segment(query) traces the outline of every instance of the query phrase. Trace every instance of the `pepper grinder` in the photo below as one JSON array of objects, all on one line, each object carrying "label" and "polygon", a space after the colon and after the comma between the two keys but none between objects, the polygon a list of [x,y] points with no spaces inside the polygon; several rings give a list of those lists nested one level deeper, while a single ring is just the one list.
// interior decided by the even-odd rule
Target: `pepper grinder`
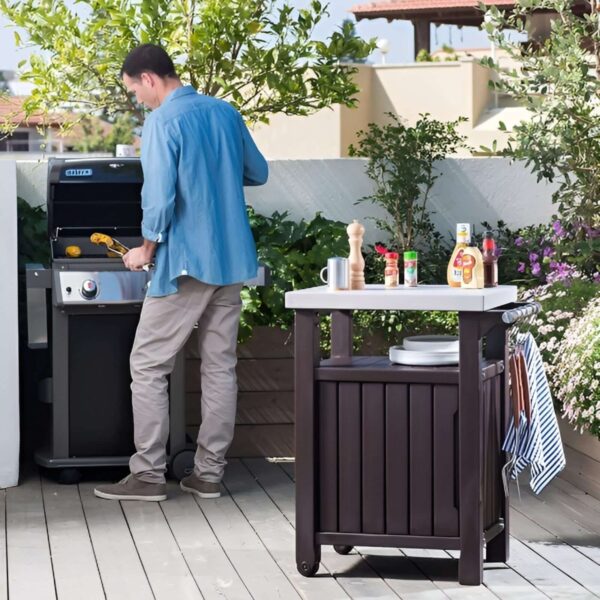
[{"label": "pepper grinder", "polygon": [[365,289],[365,283],[364,272],[365,262],[363,257],[361,251],[365,229],[363,225],[357,220],[353,220],[353,222],[347,226],[347,231],[349,239],[350,248],[349,263],[349,289],[354,290]]}]

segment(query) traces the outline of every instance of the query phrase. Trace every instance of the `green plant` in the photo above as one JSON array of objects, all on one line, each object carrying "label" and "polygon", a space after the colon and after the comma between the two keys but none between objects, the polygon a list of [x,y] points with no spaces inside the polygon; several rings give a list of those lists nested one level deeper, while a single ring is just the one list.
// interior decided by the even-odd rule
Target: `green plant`
[{"label": "green plant", "polygon": [[427,50],[423,48],[418,52],[415,58],[415,62],[419,63],[440,62],[451,62],[458,61],[458,57],[453,47],[443,44],[440,50],[445,56],[438,55],[434,56]]},{"label": "green plant", "polygon": [[240,326],[240,340],[245,340],[250,336],[253,328],[259,325],[289,329],[293,324],[293,311],[285,308],[284,292],[322,284],[318,275],[330,256],[346,256],[348,252],[348,240],[346,230],[346,224],[326,219],[319,213],[309,221],[303,219],[298,222],[290,220],[287,212],[282,213],[276,212],[269,216],[262,216],[249,207],[249,219],[256,243],[259,261],[269,267],[271,280],[267,286],[261,287],[245,288],[242,293],[243,311]]},{"label": "green plant", "polygon": [[27,263],[35,263],[48,264],[50,257],[50,250],[48,238],[47,221],[47,216],[44,208],[40,206],[32,207],[22,198],[17,198],[18,230],[18,257],[19,269],[22,270]]},{"label": "green plant", "polygon": [[133,144],[134,140],[134,124],[131,114],[125,113],[118,116],[110,126],[110,130],[107,134],[99,119],[95,117],[86,117],[82,119],[80,123],[82,128],[82,138],[75,146],[76,152],[109,152],[114,153],[117,144]]},{"label": "green plant", "polygon": [[[513,128],[506,149],[502,154],[524,161],[537,175],[538,180],[558,181],[560,185],[553,195],[553,200],[558,206],[560,220],[564,222],[577,221],[590,228],[600,228],[598,201],[600,194],[600,117],[597,108],[600,92],[600,20],[597,2],[584,3],[590,14],[574,13],[572,0],[517,0],[510,11],[502,11],[498,7],[480,5],[486,12],[483,27],[492,41],[518,64],[518,68],[502,69],[489,58],[481,62],[497,71],[498,79],[489,83],[497,91],[511,96],[528,109],[527,118]],[[542,11],[556,14],[548,39],[527,44],[511,41],[503,34],[506,28],[524,32],[527,26],[527,18],[535,11]],[[583,228],[578,235],[582,241],[585,235]]]},{"label": "green plant", "polygon": [[562,403],[563,413],[568,419],[570,423],[580,428],[580,431],[587,430],[600,439],[600,295],[590,302],[581,316],[571,321],[558,347],[553,365],[552,382],[557,398]]},{"label": "green plant", "polygon": [[286,1],[260,0],[77,0],[75,8],[66,0],[0,0],[0,11],[19,29],[14,33],[18,46],[23,45],[18,31],[26,31],[28,42],[41,50],[20,63],[20,79],[35,85],[24,105],[26,117],[38,112],[47,113],[67,106],[84,109],[86,113],[115,115],[130,112],[140,124],[143,120],[143,111],[125,91],[118,74],[124,58],[133,47],[148,42],[161,44],[171,55],[184,82],[192,84],[202,93],[226,99],[238,108],[248,122],[267,122],[270,114],[304,115],[337,103],[354,107],[358,88],[353,79],[356,68],[340,62],[342,58],[359,60],[368,56],[374,47],[374,41],[366,42],[352,33],[351,23],[345,23],[324,42],[314,38],[314,29],[327,13],[327,4],[312,0],[306,8],[296,9]]},{"label": "green plant", "polygon": [[363,156],[368,158],[366,172],[374,183],[374,193],[361,199],[357,202],[371,202],[380,206],[388,213],[390,219],[373,219],[381,231],[389,235],[391,247],[402,251],[409,249],[427,251],[434,232],[427,203],[431,188],[439,176],[436,167],[436,162],[457,151],[464,143],[464,137],[458,134],[457,129],[464,118],[445,123],[431,118],[426,114],[422,115],[413,127],[406,125],[394,114],[387,113],[391,122],[385,125],[369,124],[367,131],[360,131],[358,144],[349,146],[349,156]]}]

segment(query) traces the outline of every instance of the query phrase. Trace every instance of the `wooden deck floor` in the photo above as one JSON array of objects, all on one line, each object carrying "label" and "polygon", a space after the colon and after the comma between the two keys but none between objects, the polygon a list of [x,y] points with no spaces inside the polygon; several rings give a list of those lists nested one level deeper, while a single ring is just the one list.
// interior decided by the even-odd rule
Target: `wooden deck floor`
[{"label": "wooden deck floor", "polygon": [[92,481],[75,486],[62,486],[32,472],[19,487],[0,491],[0,600],[77,600],[114,599],[137,600],[177,600],[203,598],[262,600],[304,598],[332,600],[339,598],[383,598],[430,599],[446,598],[567,599],[600,597],[600,502],[558,479],[537,499],[521,484],[521,501],[513,489],[511,560],[508,564],[486,565],[483,587],[462,587],[456,583],[456,552],[359,548],[345,557],[324,546],[319,575],[309,580],[297,574],[294,557],[293,464],[274,464],[261,459],[230,461],[224,483],[227,494],[216,500],[198,500],[179,491],[177,484],[170,484],[170,499],[164,503],[116,502],[94,498]]}]

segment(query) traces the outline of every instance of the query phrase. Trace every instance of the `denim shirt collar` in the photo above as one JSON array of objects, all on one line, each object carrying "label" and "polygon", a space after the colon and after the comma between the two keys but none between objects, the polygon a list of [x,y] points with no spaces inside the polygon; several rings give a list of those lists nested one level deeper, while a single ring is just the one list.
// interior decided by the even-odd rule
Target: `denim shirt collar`
[{"label": "denim shirt collar", "polygon": [[192,94],[197,94],[196,90],[193,86],[189,85],[185,85],[178,88],[169,93],[163,102],[164,104],[173,100],[179,97]]}]

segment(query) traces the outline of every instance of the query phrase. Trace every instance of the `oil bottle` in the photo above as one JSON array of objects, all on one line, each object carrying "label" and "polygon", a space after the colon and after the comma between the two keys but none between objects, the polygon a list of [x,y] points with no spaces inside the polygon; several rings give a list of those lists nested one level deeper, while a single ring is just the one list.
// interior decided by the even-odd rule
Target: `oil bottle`
[{"label": "oil bottle", "polygon": [[453,251],[448,265],[447,272],[448,285],[456,288],[460,288],[462,283],[462,257],[464,250],[469,244],[471,240],[471,227],[470,223],[459,223],[456,227],[456,245]]}]

